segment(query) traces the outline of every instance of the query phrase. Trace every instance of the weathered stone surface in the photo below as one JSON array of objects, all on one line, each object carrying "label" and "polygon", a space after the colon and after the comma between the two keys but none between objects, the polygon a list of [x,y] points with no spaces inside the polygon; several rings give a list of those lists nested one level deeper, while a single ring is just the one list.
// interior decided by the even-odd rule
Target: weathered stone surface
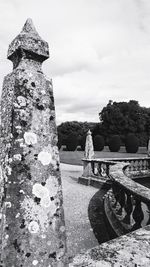
[{"label": "weathered stone surface", "polygon": [[121,186],[134,195],[140,198],[142,202],[150,203],[150,189],[136,182],[130,178],[125,175],[123,171],[123,169],[129,164],[125,163],[118,163],[110,167],[110,175],[113,181],[114,181],[119,185]]},{"label": "weathered stone surface", "polygon": [[7,58],[13,61],[14,66],[15,68],[17,64],[20,64],[20,58],[27,57],[31,59],[38,60],[36,61],[42,62],[48,58],[49,56],[49,52],[48,43],[41,39],[34,26],[31,19],[28,19],[25,24],[22,30],[19,35],[15,38],[9,46]]},{"label": "weathered stone surface", "polygon": [[[80,178],[79,176],[78,182],[83,184],[88,185],[90,184],[90,179],[93,174],[92,168],[91,166],[91,162],[89,162],[83,161],[83,174]],[[85,149],[84,155],[85,159],[90,160],[94,158],[94,153],[93,142],[91,134],[91,132],[92,131],[88,130],[86,138]]]},{"label": "weathered stone surface", "polygon": [[129,234],[120,237],[111,241],[104,243],[99,246],[87,251],[85,254],[81,254],[75,257],[72,263],[70,263],[69,267],[88,267],[86,266],[95,267],[126,267],[128,266],[133,267],[138,266],[142,267],[146,267],[150,266],[150,252],[149,248],[150,244],[150,226],[147,226]]},{"label": "weathered stone surface", "polygon": [[2,208],[0,213],[2,242],[1,247],[1,267],[25,267],[36,266],[40,267],[61,266],[66,266],[65,261],[66,242],[63,209],[63,205],[61,181],[59,165],[59,155],[57,147],[57,136],[55,120],[55,113],[52,81],[47,79],[42,72],[41,65],[42,61],[48,58],[48,44],[40,38],[33,25],[31,20],[28,19],[22,31],[11,44],[8,51],[8,57],[13,63],[14,67],[13,72],[6,76],[4,80],[2,95],[2,109],[1,152],[2,182],[3,186],[1,204]]},{"label": "weathered stone surface", "polygon": [[86,159],[92,159],[94,156],[93,139],[92,141],[91,131],[89,130],[87,133],[85,147],[85,155],[84,155]]}]

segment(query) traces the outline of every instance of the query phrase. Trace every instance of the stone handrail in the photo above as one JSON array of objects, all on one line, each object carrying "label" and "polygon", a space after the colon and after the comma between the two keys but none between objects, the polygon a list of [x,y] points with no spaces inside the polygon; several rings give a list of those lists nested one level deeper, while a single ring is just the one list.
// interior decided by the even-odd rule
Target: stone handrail
[{"label": "stone handrail", "polygon": [[139,197],[143,202],[150,202],[150,189],[136,182],[130,178],[125,175],[125,169],[127,168],[128,164],[124,163],[117,163],[115,164],[110,166],[109,178],[114,182],[120,187],[121,187],[125,190],[132,194]]},{"label": "stone handrail", "polygon": [[131,233],[109,241],[89,250],[84,254],[80,254],[75,257],[69,267],[82,267],[80,266],[93,267],[104,266],[108,267],[119,266],[125,267],[127,266],[134,267],[138,266],[143,267],[148,267],[150,264],[150,249],[149,251],[150,243],[150,226],[145,226],[147,227],[142,228]]}]

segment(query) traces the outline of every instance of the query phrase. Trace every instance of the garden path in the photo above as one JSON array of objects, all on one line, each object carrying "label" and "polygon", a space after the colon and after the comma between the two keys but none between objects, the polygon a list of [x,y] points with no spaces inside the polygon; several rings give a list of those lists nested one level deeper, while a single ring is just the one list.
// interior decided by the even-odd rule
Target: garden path
[{"label": "garden path", "polygon": [[81,252],[85,252],[86,250],[98,245],[98,242],[95,237],[89,221],[88,214],[88,209],[89,203],[94,194],[99,190],[95,188],[90,186],[81,185],[77,183],[77,179],[82,173],[82,166],[77,166],[66,164],[61,164],[61,171],[63,191],[64,207],[66,227],[67,237],[67,245],[69,257],[75,255]]}]

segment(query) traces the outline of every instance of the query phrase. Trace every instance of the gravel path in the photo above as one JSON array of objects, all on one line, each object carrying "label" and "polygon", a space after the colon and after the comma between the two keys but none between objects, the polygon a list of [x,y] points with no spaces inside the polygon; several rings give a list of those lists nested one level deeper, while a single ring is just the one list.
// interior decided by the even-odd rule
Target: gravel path
[{"label": "gravel path", "polygon": [[98,245],[98,243],[93,233],[88,217],[88,209],[89,203],[94,194],[99,190],[89,186],[82,185],[77,183],[77,179],[82,173],[82,166],[78,166],[63,164],[61,164],[61,171],[63,191],[64,204],[65,218],[67,234],[67,242],[68,252],[69,256],[74,256],[80,252],[84,252],[88,249]]}]

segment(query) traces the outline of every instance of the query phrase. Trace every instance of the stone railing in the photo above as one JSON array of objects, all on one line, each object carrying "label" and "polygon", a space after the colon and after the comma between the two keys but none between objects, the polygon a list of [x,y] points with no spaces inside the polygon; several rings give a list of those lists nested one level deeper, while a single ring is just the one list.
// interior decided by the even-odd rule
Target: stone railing
[{"label": "stone railing", "polygon": [[[119,237],[111,241],[102,244],[98,247],[92,249],[81,255],[75,257],[72,266],[145,266],[150,266],[150,254],[149,250],[150,240],[150,189],[138,183],[125,174],[130,172],[128,171],[135,172],[134,171],[142,173],[143,171],[145,178],[145,171],[148,178],[149,166],[149,158],[134,158],[132,159],[123,159],[124,162],[117,162],[122,160],[115,159],[114,161],[96,159],[90,160],[84,160],[84,171],[91,171],[91,178],[87,181],[91,184],[92,179],[101,179],[101,177],[106,177],[111,181],[110,185],[110,189],[105,196],[104,201],[104,210],[109,224],[116,234]],[[91,163],[90,168],[88,165],[89,161]],[[101,169],[106,170],[101,173]],[[139,163],[141,167],[141,170],[138,165]],[[132,165],[129,165],[130,160]],[[83,173],[87,175],[87,172]]]},{"label": "stone railing", "polygon": [[149,176],[150,170],[150,158],[148,157],[144,157],[138,158],[140,157],[136,157],[134,158],[116,158],[112,159],[108,158],[104,159],[82,159],[83,163],[83,173],[81,177],[79,177],[79,182],[89,185],[89,184],[93,185],[93,182],[96,183],[96,186],[101,182],[108,180],[109,182],[109,172],[110,166],[115,164],[116,162],[120,162],[127,163],[127,166],[125,170],[124,170],[127,176],[132,178],[145,177]]},{"label": "stone railing", "polygon": [[105,211],[107,215],[109,222],[117,235],[120,235],[137,229],[150,223],[150,189],[138,183],[129,177],[125,173],[128,166],[126,163],[118,163],[110,167],[109,177],[112,182],[111,187],[106,196],[104,201]]},{"label": "stone railing", "polygon": [[105,159],[83,159],[84,165],[83,175],[79,178],[79,182],[89,185],[100,187],[104,183],[108,182],[111,186],[111,189],[109,190],[105,199],[105,206],[106,212],[108,216],[109,222],[114,229],[115,227],[115,232],[119,235],[123,234],[149,224],[150,220],[149,216],[150,210],[150,190],[144,186],[134,181],[134,179],[140,179],[136,181],[140,181],[143,177],[147,179],[150,177],[150,170],[149,166],[150,162],[150,158],[146,157],[141,158]]}]

